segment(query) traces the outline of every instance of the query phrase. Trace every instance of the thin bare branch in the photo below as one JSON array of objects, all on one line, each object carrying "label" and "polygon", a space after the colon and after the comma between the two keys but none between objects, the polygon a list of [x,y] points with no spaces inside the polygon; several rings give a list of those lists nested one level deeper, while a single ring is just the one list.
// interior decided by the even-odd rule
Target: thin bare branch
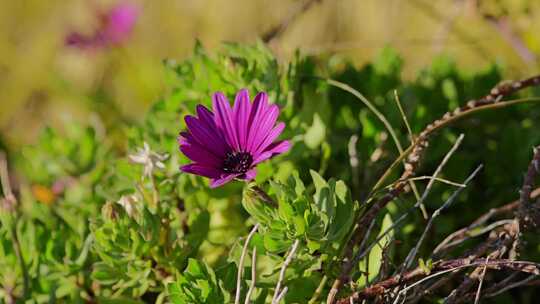
[{"label": "thin bare branch", "polygon": [[337,304],[345,304],[349,303],[351,298],[355,301],[382,296],[397,286],[404,285],[413,282],[413,283],[404,288],[399,292],[399,296],[406,293],[409,290],[427,281],[439,276],[466,268],[471,267],[487,266],[490,269],[497,270],[501,270],[505,269],[509,270],[537,275],[540,275],[540,264],[527,261],[517,261],[506,259],[490,259],[480,258],[476,259],[460,258],[461,259],[443,260],[435,262],[430,273],[426,273],[423,268],[419,267],[406,273],[402,276],[397,275],[381,281],[368,288],[355,292],[350,296],[339,300]]},{"label": "thin bare branch", "polygon": [[[419,176],[408,179],[413,181],[428,180],[432,180],[436,181],[453,186],[458,187],[465,187],[465,185],[460,183],[454,182],[447,179],[442,178],[433,176],[429,176],[425,175],[423,176]],[[392,186],[387,186],[390,187]]]},{"label": "thin bare branch", "polygon": [[[335,297],[341,285],[347,277],[353,266],[351,257],[353,256],[355,246],[360,242],[368,223],[371,222],[386,205],[399,195],[406,191],[407,179],[413,177],[419,164],[420,159],[428,145],[428,139],[434,132],[446,126],[456,120],[476,112],[484,110],[506,107],[514,104],[533,101],[538,102],[540,98],[531,98],[514,100],[502,102],[503,98],[525,88],[540,85],[540,75],[538,75],[524,80],[504,83],[491,90],[489,94],[479,99],[469,101],[464,105],[454,110],[443,115],[440,119],[436,120],[427,126],[418,136],[413,144],[402,153],[386,171],[373,188],[369,196],[367,211],[361,214],[358,219],[350,239],[347,244],[344,251],[344,260],[340,275],[334,281],[327,298],[327,304],[334,304]],[[398,181],[393,188],[389,189],[385,195],[376,200],[371,195],[378,190],[395,166],[403,161],[407,157],[405,165],[405,170]],[[364,101],[365,98],[358,92],[347,85],[342,83],[327,79],[328,83],[343,89],[351,93]]]},{"label": "thin bare branch", "polygon": [[540,225],[540,211],[537,206],[530,203],[531,192],[532,192],[537,175],[540,173],[540,146],[533,148],[533,157],[528,167],[520,192],[520,197],[519,218],[527,228],[528,226],[535,227]]},{"label": "thin bare branch", "polygon": [[[438,216],[441,211],[450,206],[452,203],[451,199],[456,198],[461,192],[462,188],[458,188],[446,202],[438,209],[433,213],[426,226],[424,232],[414,248],[409,254],[406,259],[404,263],[404,269],[409,268],[416,255],[418,250],[427,232],[431,227],[434,218]],[[450,158],[460,145],[465,135],[461,134],[447,154],[445,156],[435,171],[433,176],[437,177]],[[421,204],[427,197],[435,181],[434,179],[431,179],[426,188],[420,200],[417,205]],[[473,173],[463,184],[467,185],[481,168],[483,166],[479,166]]]},{"label": "thin bare branch", "polygon": [[235,304],[240,304],[242,278],[244,270],[244,261],[247,254],[249,242],[250,242],[253,236],[257,230],[259,226],[258,222],[252,229],[248,235],[245,241],[241,255],[238,267],[237,282],[236,287]]},{"label": "thin bare branch", "polygon": [[[465,188],[457,188],[452,194],[443,205],[434,212],[428,222],[420,238],[413,249],[409,253],[406,258],[400,273],[400,276],[402,276],[406,270],[411,265],[413,260],[415,259],[419,249],[423,242],[428,232],[431,228],[435,219],[439,216],[441,212],[450,207],[464,189]],[[464,184],[468,185],[482,168],[482,164],[465,180]],[[398,297],[399,295],[402,293],[398,293]]]},{"label": "thin bare branch", "polygon": [[[435,256],[440,254],[443,251],[453,247],[449,244],[457,242],[462,239],[465,238],[470,231],[482,225],[487,222],[492,218],[502,214],[514,212],[518,208],[520,204],[520,200],[515,200],[500,207],[491,209],[486,213],[481,216],[473,222],[470,225],[452,233],[436,247],[433,253]],[[535,190],[531,192],[530,197],[532,200],[540,196],[540,188],[536,188]]]},{"label": "thin bare branch", "polygon": [[504,219],[490,224],[487,226],[477,231],[470,231],[466,232],[466,236],[457,240],[453,242],[448,243],[445,247],[445,249],[454,247],[472,238],[477,237],[491,231],[496,228],[506,225],[513,222],[515,220],[511,219]]},{"label": "thin bare branch", "polygon": [[411,128],[406,115],[403,109],[397,90],[394,90],[394,95],[395,99],[394,99],[399,110],[403,121],[404,121],[405,126],[406,126],[410,141],[412,144],[414,141],[414,136]]},{"label": "thin bare branch", "polygon": [[[284,278],[286,269],[291,262],[294,256],[299,245],[299,239],[296,239],[291,248],[281,268],[278,281],[276,285],[274,294],[272,302],[272,304],[275,304],[279,302],[277,299],[279,299],[281,286],[283,283]],[[284,292],[286,292],[286,288],[285,286]]]},{"label": "thin bare branch", "polygon": [[288,290],[288,287],[284,287],[283,289],[277,297],[272,303],[273,304],[277,304],[283,299],[286,294]]},{"label": "thin bare branch", "polygon": [[525,279],[508,285],[503,287],[492,293],[485,295],[485,297],[493,297],[503,293],[511,289],[522,286],[527,284],[535,278],[538,277],[538,274],[535,274],[531,275]]},{"label": "thin bare branch", "polygon": [[256,280],[256,249],[258,248],[254,247],[252,253],[252,260],[251,279],[251,283],[245,298],[245,304],[249,304],[251,302],[250,299],[253,292],[255,288]]},{"label": "thin bare branch", "polygon": [[475,298],[475,302],[473,303],[477,304],[479,303],[481,292],[482,286],[485,276],[489,259],[489,256],[486,260],[486,265],[484,266],[482,274],[479,281],[479,285],[477,290]]},{"label": "thin bare branch", "polygon": [[357,90],[345,83],[330,79],[326,82],[331,85],[341,89],[352,94],[364,104],[383,124],[391,136],[399,152],[401,153],[403,152],[403,148],[392,126],[385,116],[362,94]]}]

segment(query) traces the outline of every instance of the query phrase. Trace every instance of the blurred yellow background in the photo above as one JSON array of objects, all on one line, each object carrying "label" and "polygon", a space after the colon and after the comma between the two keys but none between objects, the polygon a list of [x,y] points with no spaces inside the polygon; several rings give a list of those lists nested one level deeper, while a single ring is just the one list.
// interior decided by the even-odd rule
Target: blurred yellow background
[{"label": "blurred yellow background", "polygon": [[[169,58],[179,60],[189,56],[197,39],[209,50],[218,48],[222,41],[253,43],[277,29],[277,35],[268,43],[280,61],[286,62],[298,48],[303,54],[343,56],[360,65],[371,59],[385,46],[395,47],[405,60],[405,77],[413,77],[423,67],[430,64],[435,56],[445,54],[454,58],[460,67],[470,70],[480,69],[495,61],[506,69],[507,77],[526,76],[538,71],[540,52],[540,1],[534,0],[317,0],[214,0],[134,1],[1,0],[0,8],[0,138],[6,145],[15,146],[31,141],[44,125],[59,125],[70,120],[92,121],[97,119],[96,111],[114,112],[127,120],[139,120],[149,105],[164,94],[162,59]],[[129,2],[138,6],[140,13],[132,35],[120,46],[89,50],[69,47],[63,42],[70,31],[91,32],[97,25],[96,10],[107,10],[119,2]]]}]

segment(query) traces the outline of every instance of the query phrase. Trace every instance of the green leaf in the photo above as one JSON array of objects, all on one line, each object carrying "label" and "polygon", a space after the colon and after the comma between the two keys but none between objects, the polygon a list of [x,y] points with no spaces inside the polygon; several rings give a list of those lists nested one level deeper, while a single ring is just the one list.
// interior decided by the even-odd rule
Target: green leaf
[{"label": "green leaf", "polygon": [[328,187],[326,180],[319,175],[318,172],[315,171],[310,169],[310,173],[316,190],[315,196],[319,196],[318,195],[323,188]]},{"label": "green leaf", "polygon": [[204,210],[197,212],[192,212],[189,216],[188,225],[189,223],[190,232],[187,237],[187,239],[190,244],[192,249],[198,248],[206,238],[209,232],[210,220],[210,215],[208,211]]},{"label": "green leaf", "polygon": [[105,285],[112,284],[116,283],[123,275],[120,269],[115,268],[103,262],[98,262],[93,265],[92,278],[98,282]]},{"label": "green leaf", "polygon": [[326,136],[326,127],[324,123],[316,112],[313,117],[313,122],[306,132],[304,136],[304,141],[307,147],[314,149],[318,147],[322,143]]},{"label": "green leaf", "polygon": [[290,204],[290,203],[284,200],[280,200],[278,203],[278,212],[280,216],[280,218],[284,220],[286,222],[290,222],[293,218],[295,215],[294,209],[293,208]]},{"label": "green leaf", "polygon": [[302,181],[299,176],[299,175],[298,171],[293,171],[291,175],[288,179],[287,182],[289,187],[294,190],[297,196],[301,196],[304,195],[305,189],[304,183]]},{"label": "green leaf", "polygon": [[431,259],[429,259],[426,261],[425,261],[421,258],[419,258],[418,263],[419,263],[419,267],[423,270],[426,275],[429,275],[431,272],[433,265],[433,263]]},{"label": "green leaf", "polygon": [[[390,242],[392,238],[394,233],[392,228],[370,251],[369,254],[369,269],[367,269],[366,264],[366,259],[362,260],[359,266],[361,272],[369,272],[369,281],[373,280],[379,273],[382,265],[383,257],[383,250]],[[389,214],[385,214],[378,237],[382,236],[382,235],[388,228],[392,226],[393,222]],[[366,276],[362,275],[357,282],[360,286],[365,286],[367,282],[366,280]]]},{"label": "green leaf", "polygon": [[194,303],[226,303],[229,299],[229,294],[224,292],[220,284],[216,278],[214,271],[207,265],[194,259],[188,259],[188,265],[177,281],[168,285],[167,287],[170,300],[175,304]]},{"label": "green leaf", "polygon": [[343,181],[337,181],[335,187],[336,201],[336,208],[335,217],[331,220],[328,235],[328,240],[338,241],[342,239],[346,235],[347,235],[354,223],[356,215],[356,203],[351,200],[350,193]]},{"label": "green leaf", "polygon": [[243,207],[248,213],[256,219],[256,221],[262,224],[269,225],[272,221],[275,214],[275,210],[265,202],[263,200],[258,193],[246,187],[243,192],[242,203]]},{"label": "green leaf", "polygon": [[284,231],[269,230],[268,232],[264,234],[264,246],[268,251],[277,253],[284,252],[292,245],[292,241],[287,239]]}]

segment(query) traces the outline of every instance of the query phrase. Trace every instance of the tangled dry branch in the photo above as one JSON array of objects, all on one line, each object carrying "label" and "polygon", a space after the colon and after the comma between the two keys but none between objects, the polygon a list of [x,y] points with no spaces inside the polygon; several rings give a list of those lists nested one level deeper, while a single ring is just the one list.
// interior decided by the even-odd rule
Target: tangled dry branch
[{"label": "tangled dry branch", "polygon": [[[486,242],[480,245],[467,256],[462,259],[445,261],[441,259],[434,267],[438,270],[446,270],[439,268],[454,263],[468,261],[467,267],[477,266],[448,297],[445,302],[450,303],[458,303],[464,299],[464,295],[468,296],[484,269],[491,270],[491,266],[502,261],[512,261],[516,258],[520,229],[520,222],[532,225],[540,222],[540,209],[529,201],[532,194],[539,195],[533,191],[535,176],[539,172],[540,156],[540,149],[536,147],[534,156],[526,176],[520,195],[520,200],[498,209],[491,210],[469,226],[455,232],[445,239],[434,251],[435,256],[455,245],[465,238],[470,230],[488,221],[493,215],[509,211],[519,206],[519,215],[513,220],[493,228]],[[505,103],[502,99],[526,88],[540,85],[540,75],[519,81],[505,82],[492,89],[489,94],[479,99],[469,101],[465,105],[445,114],[439,119],[428,125],[416,138],[413,144],[404,153],[402,157],[407,156],[403,172],[401,176],[385,194],[379,198],[368,201],[369,205],[365,212],[358,217],[357,224],[344,251],[343,260],[340,274],[333,283],[327,299],[328,304],[334,303],[337,294],[341,286],[350,279],[351,272],[355,264],[353,257],[355,249],[362,240],[368,237],[366,230],[386,205],[400,195],[408,191],[408,180],[414,176],[424,152],[428,146],[430,137],[438,130],[452,122],[464,116],[500,103]],[[397,291],[409,290],[407,284],[423,277],[423,271],[417,268],[409,272],[380,281],[370,287],[339,300],[338,303],[349,303],[359,299],[388,296],[388,292],[397,287]],[[441,286],[440,280],[424,289],[424,293]],[[387,171],[374,188],[377,188],[387,175]],[[484,254],[490,261],[486,267],[486,261],[481,258]],[[470,261],[481,261],[485,263],[477,265]],[[401,161],[400,157],[389,170]],[[506,255],[508,260],[502,260]],[[456,272],[463,267],[457,267]]]}]

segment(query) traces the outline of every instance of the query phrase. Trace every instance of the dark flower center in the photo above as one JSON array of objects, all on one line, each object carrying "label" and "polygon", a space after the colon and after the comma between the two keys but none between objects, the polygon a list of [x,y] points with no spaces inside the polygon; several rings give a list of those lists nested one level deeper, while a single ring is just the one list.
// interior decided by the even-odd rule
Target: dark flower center
[{"label": "dark flower center", "polygon": [[243,174],[247,172],[250,168],[252,164],[253,159],[250,153],[246,152],[228,152],[225,157],[223,164],[223,171],[227,173],[236,174]]}]

